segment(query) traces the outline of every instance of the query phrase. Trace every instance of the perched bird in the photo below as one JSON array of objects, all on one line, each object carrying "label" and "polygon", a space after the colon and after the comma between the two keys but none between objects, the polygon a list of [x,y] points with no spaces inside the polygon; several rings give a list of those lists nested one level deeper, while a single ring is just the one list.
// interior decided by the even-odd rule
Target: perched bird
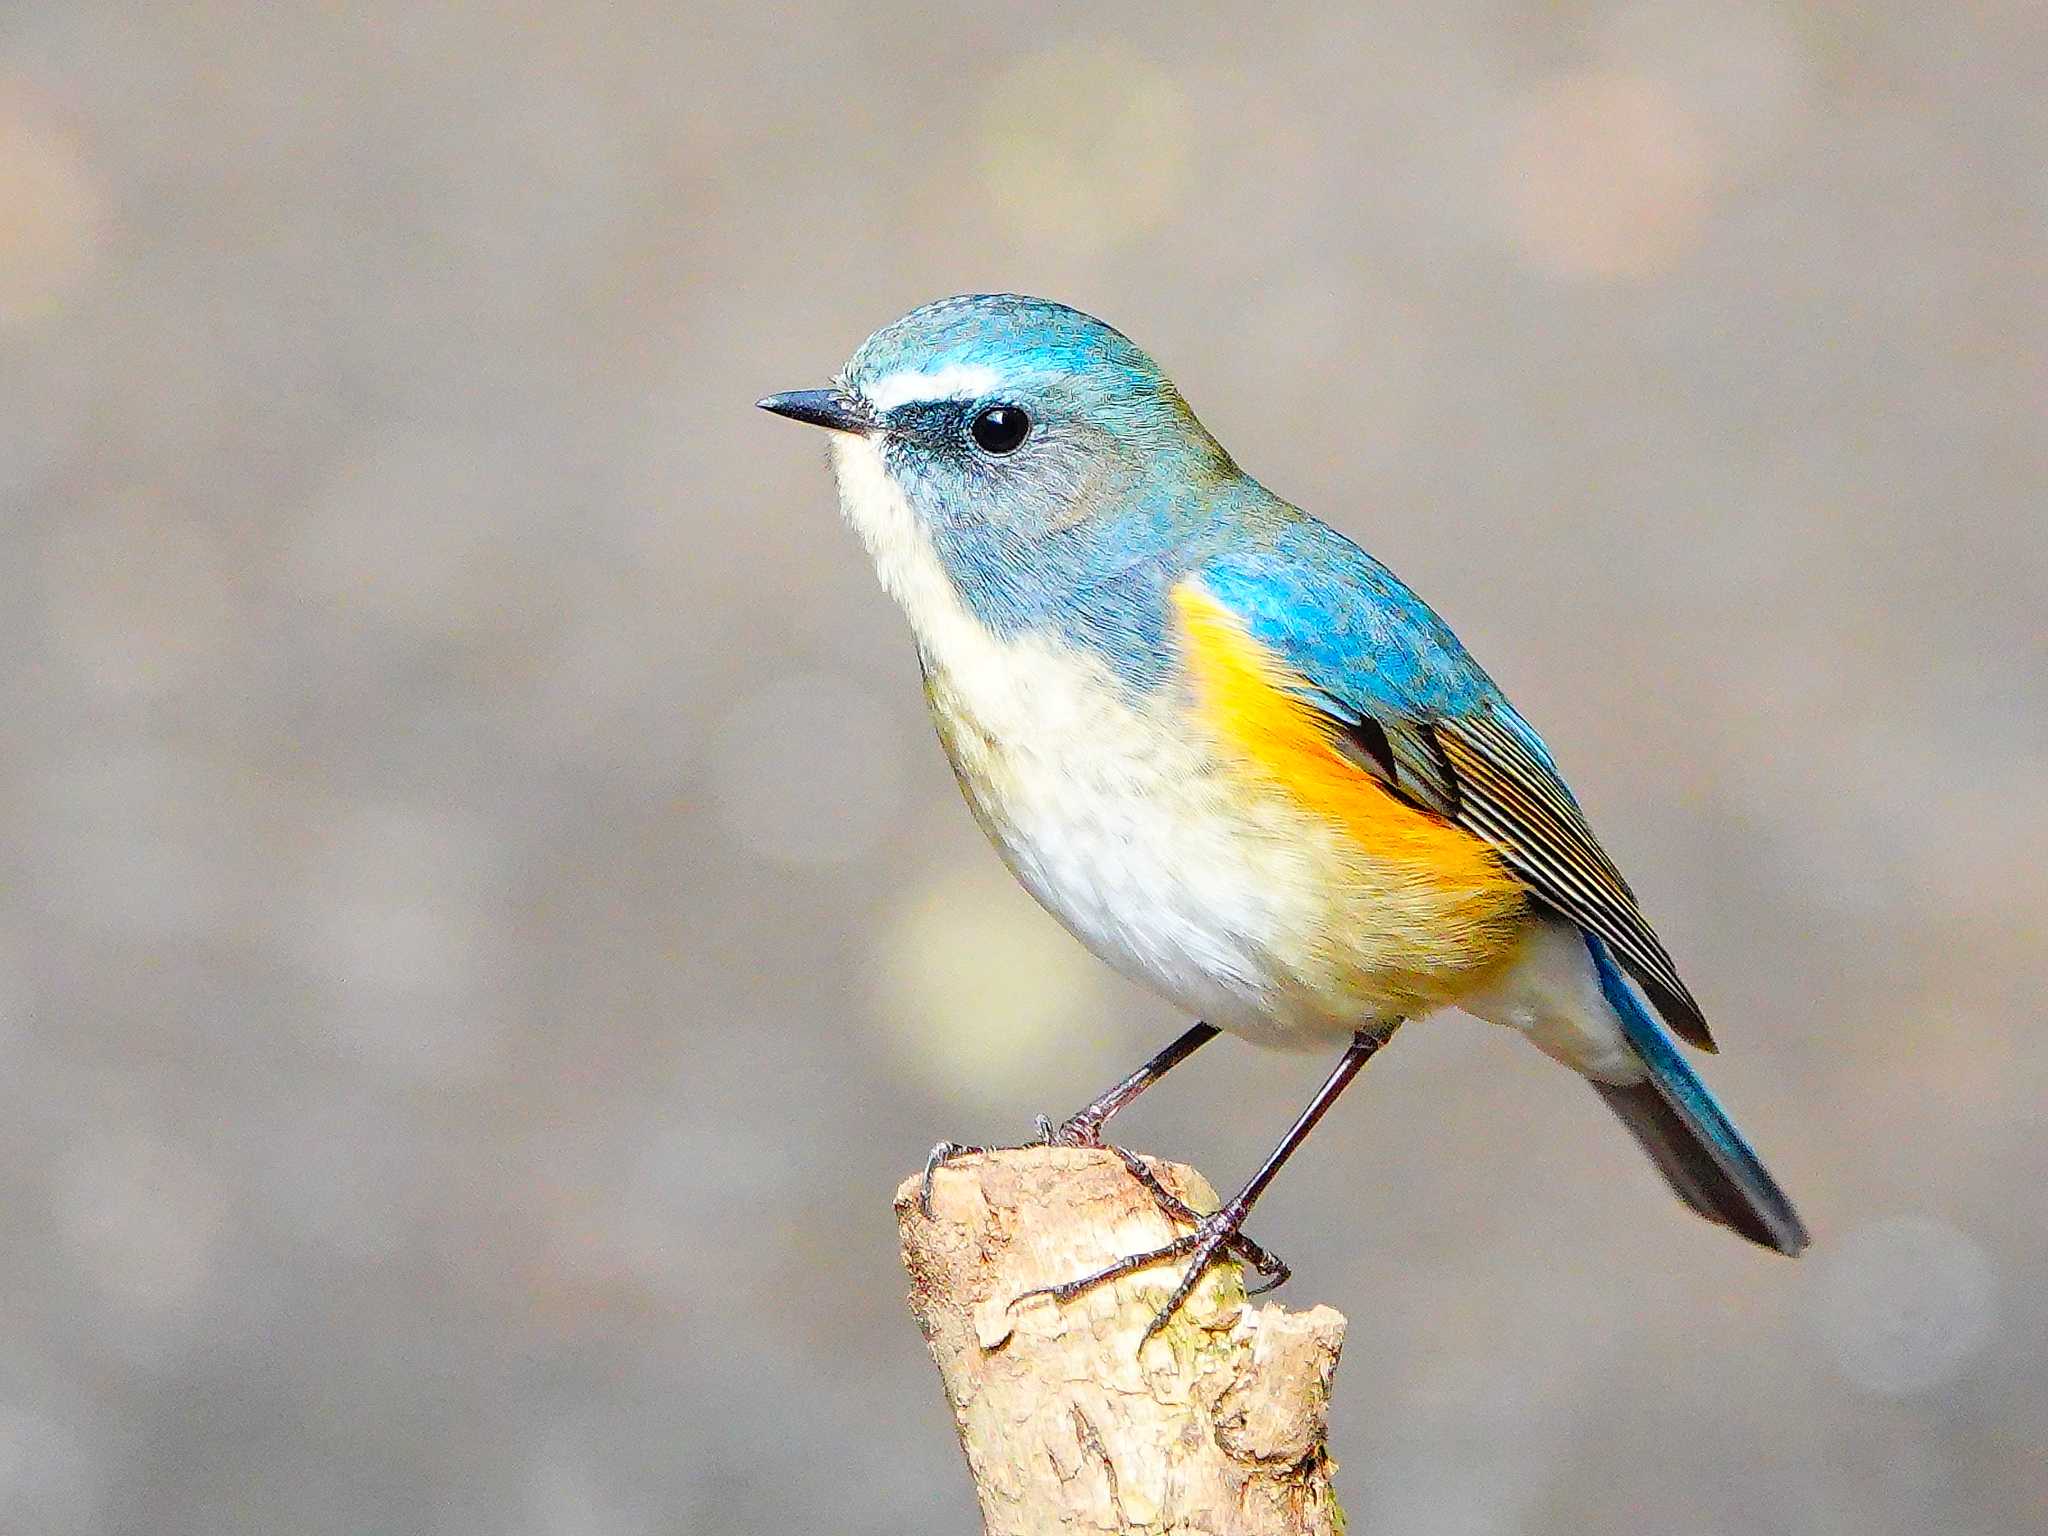
[{"label": "perched bird", "polygon": [[914,630],[930,712],[969,806],[1016,878],[1092,952],[1203,1021],[1055,1131],[1051,1140],[1097,1146],[1108,1118],[1221,1029],[1267,1047],[1343,1047],[1338,1066],[1264,1166],[1233,1199],[1172,1244],[1053,1290],[1065,1298],[1103,1279],[1177,1256],[1191,1260],[1158,1321],[1164,1323],[1217,1255],[1233,1247],[1273,1277],[1285,1270],[1240,1233],[1247,1211],[1338,1093],[1402,1022],[1451,1005],[1511,1028],[1587,1079],[1690,1208],[1767,1248],[1797,1254],[1808,1236],[1788,1200],[1681,1054],[1673,1038],[1714,1050],[1703,1014],[1539,738],[1438,616],[1388,570],[1335,530],[1276,497],[1236,466],[1151,358],[1111,326],[1057,303],[1014,295],[972,295],[926,304],[869,337],[831,388],[770,396],[762,409],[829,429],[842,507]]}]

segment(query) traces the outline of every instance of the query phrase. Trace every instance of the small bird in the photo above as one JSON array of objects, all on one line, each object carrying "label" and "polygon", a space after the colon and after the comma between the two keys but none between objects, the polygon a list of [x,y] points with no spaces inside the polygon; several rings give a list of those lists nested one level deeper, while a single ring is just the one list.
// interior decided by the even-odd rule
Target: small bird
[{"label": "small bird", "polygon": [[1016,878],[1092,953],[1201,1021],[1046,1138],[1097,1147],[1110,1117],[1221,1030],[1271,1048],[1342,1048],[1338,1065],[1263,1166],[1221,1210],[1202,1217],[1179,1206],[1135,1157],[1124,1161],[1191,1228],[1174,1243],[1049,1290],[1064,1300],[1105,1279],[1179,1257],[1189,1261],[1153,1327],[1164,1324],[1219,1255],[1235,1250],[1276,1284],[1286,1269],[1241,1233],[1248,1210],[1343,1089],[1402,1022],[1451,1006],[1512,1029],[1591,1082],[1688,1207],[1764,1247],[1796,1255],[1808,1237],[1791,1204],[1676,1046],[1715,1049],[1702,1012],[1538,736],[1433,610],[1371,555],[1244,474],[1150,357],[1107,323],[1045,299],[989,293],[922,306],[870,336],[831,387],[769,396],[761,409],[828,429],[842,508],[913,629],[932,718],[970,809]]}]

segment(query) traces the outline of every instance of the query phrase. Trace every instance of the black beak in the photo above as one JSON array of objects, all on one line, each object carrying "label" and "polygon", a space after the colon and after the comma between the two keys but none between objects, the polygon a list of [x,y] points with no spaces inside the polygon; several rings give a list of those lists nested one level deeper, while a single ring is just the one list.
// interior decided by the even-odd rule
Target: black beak
[{"label": "black beak", "polygon": [[757,402],[759,408],[796,421],[848,433],[864,434],[880,430],[882,424],[873,418],[863,403],[840,390],[828,389],[787,392],[770,396]]}]

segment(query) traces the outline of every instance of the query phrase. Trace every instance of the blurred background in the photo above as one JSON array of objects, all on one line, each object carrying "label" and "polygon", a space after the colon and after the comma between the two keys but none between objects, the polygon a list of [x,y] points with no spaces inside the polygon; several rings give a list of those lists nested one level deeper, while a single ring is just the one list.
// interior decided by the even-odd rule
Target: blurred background
[{"label": "blurred background", "polygon": [[[1333,1421],[1341,1485],[1359,1533],[2001,1533],[2048,1528],[2048,1056],[2041,985],[2048,860],[2045,15],[2038,5],[1679,3],[954,8],[41,0],[6,8],[0,47],[0,1530],[28,1533],[967,1533],[974,1505],[934,1376],[903,1306],[889,1195],[938,1137],[1009,1138],[1077,1105],[1187,1022],[1108,975],[1009,884],[962,809],[923,716],[907,634],[836,515],[820,443],[750,402],[827,379],[869,330],[941,293],[1021,288],[1101,313],[1154,352],[1249,470],[1366,543],[1436,603],[1549,738],[1717,1024],[1712,1079],[1802,1205],[1818,1241],[1794,1266],[1686,1217],[1584,1089],[1506,1035],[1454,1016],[1406,1031],[1262,1205],[1254,1230],[1295,1263],[1288,1300],[1352,1317]],[[1126,1139],[1239,1183],[1327,1067],[1221,1043],[1120,1123]]]}]

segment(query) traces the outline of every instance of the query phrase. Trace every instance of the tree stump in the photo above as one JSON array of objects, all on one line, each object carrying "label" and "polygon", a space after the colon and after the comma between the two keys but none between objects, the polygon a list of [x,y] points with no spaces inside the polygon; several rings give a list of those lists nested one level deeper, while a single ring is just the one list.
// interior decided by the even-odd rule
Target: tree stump
[{"label": "tree stump", "polygon": [[[917,1178],[902,1184],[895,1201],[914,1314],[937,1362],[990,1536],[1044,1536],[1057,1532],[1131,1532],[1183,1536],[1334,1536],[1343,1529],[1326,1442],[1326,1406],[1346,1322],[1326,1305],[1301,1313],[1247,1303],[1236,1262],[1214,1266],[1176,1317],[1140,1350],[1140,1338],[1180,1274],[1180,1262],[1162,1264],[1098,1287],[1067,1304],[1022,1293],[1094,1271],[1126,1254],[1159,1247],[1180,1232],[1112,1152],[1032,1146],[961,1158],[938,1171],[931,1220],[919,1210]],[[1215,1191],[1190,1167],[1146,1160],[1168,1188],[1197,1210],[1215,1210]]]}]

